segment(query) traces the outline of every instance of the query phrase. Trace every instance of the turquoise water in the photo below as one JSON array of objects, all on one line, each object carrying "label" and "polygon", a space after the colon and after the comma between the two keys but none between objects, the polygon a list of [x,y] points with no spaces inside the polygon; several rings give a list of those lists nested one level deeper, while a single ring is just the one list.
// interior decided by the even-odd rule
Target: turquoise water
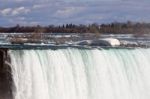
[{"label": "turquoise water", "polygon": [[68,48],[69,49],[47,50],[10,50],[9,53],[11,58],[12,66],[12,73],[15,85],[14,96],[15,99],[150,99],[150,49],[119,49],[99,50],[97,49],[87,50]]}]

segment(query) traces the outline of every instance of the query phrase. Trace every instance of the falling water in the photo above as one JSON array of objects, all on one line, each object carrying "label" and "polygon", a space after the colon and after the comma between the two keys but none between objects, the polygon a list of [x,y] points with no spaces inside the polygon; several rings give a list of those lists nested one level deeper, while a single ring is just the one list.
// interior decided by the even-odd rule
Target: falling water
[{"label": "falling water", "polygon": [[14,94],[14,99],[150,99],[150,49],[120,49],[98,50],[99,49],[88,50],[68,48],[69,49],[47,50],[11,50],[9,53],[11,58],[12,66],[13,77],[15,85]]}]

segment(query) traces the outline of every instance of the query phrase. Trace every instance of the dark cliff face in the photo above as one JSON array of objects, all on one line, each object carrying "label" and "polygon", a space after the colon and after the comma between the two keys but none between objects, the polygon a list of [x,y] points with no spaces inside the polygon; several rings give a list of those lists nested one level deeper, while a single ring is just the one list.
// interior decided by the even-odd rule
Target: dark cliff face
[{"label": "dark cliff face", "polygon": [[13,99],[12,89],[13,87],[12,78],[11,73],[11,69],[9,65],[6,63],[10,62],[10,60],[7,54],[7,49],[0,49],[0,99]]}]

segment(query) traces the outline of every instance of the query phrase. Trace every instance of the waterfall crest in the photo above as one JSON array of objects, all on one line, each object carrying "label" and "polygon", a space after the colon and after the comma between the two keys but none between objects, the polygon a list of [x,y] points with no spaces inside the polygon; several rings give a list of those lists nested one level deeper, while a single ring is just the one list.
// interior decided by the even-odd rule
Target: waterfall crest
[{"label": "waterfall crest", "polygon": [[79,49],[67,48],[69,49],[47,50],[10,50],[9,53],[11,58],[12,66],[12,72],[14,83],[15,83],[14,96],[15,99],[150,99],[150,49],[136,49],[132,50],[126,49],[119,49],[101,50],[95,49],[91,50]]}]

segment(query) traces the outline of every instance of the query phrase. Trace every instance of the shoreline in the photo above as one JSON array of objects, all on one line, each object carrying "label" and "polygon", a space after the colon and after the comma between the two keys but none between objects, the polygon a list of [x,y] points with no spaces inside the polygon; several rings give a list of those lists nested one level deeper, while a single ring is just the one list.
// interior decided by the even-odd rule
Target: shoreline
[{"label": "shoreline", "polygon": [[146,49],[150,48],[150,47],[142,46],[135,47],[131,46],[126,47],[124,46],[118,46],[114,47],[110,46],[91,46],[85,45],[87,46],[73,45],[22,45],[18,44],[12,45],[13,44],[7,45],[9,44],[5,45],[0,45],[0,49],[8,49],[6,50],[10,49],[15,50],[20,50],[18,49],[23,50],[25,49],[30,50],[34,50],[39,49],[43,50],[46,49],[44,50],[49,49],[53,49],[51,50],[55,49],[53,50],[58,49],[62,49],[71,48],[86,49],[96,49],[94,48],[101,49],[133,49],[142,48]]}]

